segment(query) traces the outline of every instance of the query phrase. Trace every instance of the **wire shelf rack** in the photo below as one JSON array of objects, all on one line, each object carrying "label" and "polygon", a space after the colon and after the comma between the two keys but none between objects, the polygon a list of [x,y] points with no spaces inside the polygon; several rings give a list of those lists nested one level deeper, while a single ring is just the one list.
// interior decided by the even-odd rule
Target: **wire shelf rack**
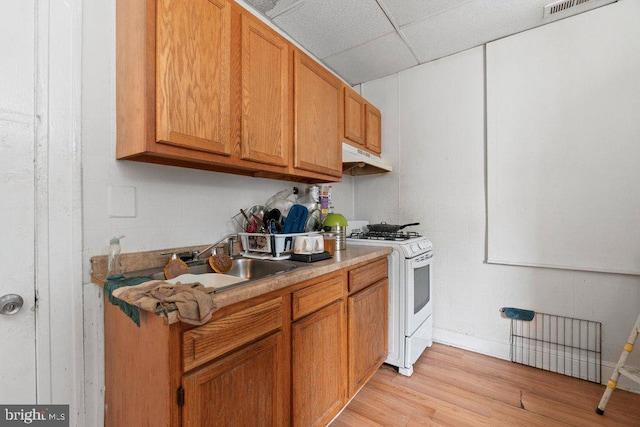
[{"label": "wire shelf rack", "polygon": [[511,319],[510,330],[510,353],[511,361],[517,363],[601,384],[602,366],[602,323],[594,321],[536,312],[533,321]]}]

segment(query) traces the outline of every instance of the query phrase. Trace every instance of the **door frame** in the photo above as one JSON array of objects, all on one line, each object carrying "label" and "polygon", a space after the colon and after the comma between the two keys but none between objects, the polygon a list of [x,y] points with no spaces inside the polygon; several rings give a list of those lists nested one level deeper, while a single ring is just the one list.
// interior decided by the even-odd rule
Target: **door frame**
[{"label": "door frame", "polygon": [[84,425],[84,379],[82,269],[81,104],[82,0],[35,0],[35,75],[36,79],[35,102],[35,239],[34,243],[36,311],[35,339],[36,343],[36,398],[38,404],[70,404],[70,425]]}]

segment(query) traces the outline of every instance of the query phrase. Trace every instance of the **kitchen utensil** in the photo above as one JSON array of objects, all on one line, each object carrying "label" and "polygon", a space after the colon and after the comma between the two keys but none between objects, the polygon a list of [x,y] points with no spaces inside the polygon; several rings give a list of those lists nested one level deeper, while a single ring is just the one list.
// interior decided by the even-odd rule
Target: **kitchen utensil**
[{"label": "kitchen utensil", "polygon": [[367,226],[369,231],[375,232],[379,232],[394,233],[399,231],[409,226],[413,226],[420,225],[418,222],[401,225],[396,225],[388,224],[385,222],[377,224],[370,224]]},{"label": "kitchen utensil", "polygon": [[252,219],[255,220],[256,227],[258,232],[263,233],[267,232],[266,231],[266,227],[265,229],[264,223],[261,217],[260,217],[254,213],[252,213]]},{"label": "kitchen utensil", "polygon": [[300,233],[304,232],[304,229],[308,215],[308,209],[302,205],[297,204],[292,206],[286,219],[284,225],[284,233]]},{"label": "kitchen utensil", "polygon": [[304,232],[310,232],[317,231],[321,230],[321,212],[319,208],[315,208],[310,211],[309,212],[306,223],[305,222]]},{"label": "kitchen utensil", "polygon": [[[296,204],[290,208],[289,213],[285,221],[284,226],[284,234],[296,233],[300,233],[304,232],[304,227],[305,227],[308,214],[308,209],[304,206]],[[285,247],[290,247],[292,244],[292,238],[288,237],[285,242]]]},{"label": "kitchen utensil", "polygon": [[208,262],[212,269],[217,273],[224,274],[230,271],[233,267],[233,260],[228,255],[224,254],[215,254],[209,257]]},{"label": "kitchen utensil", "polygon": [[278,233],[282,233],[283,230],[282,215],[279,209],[271,209],[265,213],[263,219],[265,227],[266,227],[268,232],[273,234]]},{"label": "kitchen utensil", "polygon": [[348,225],[347,221],[344,216],[338,213],[329,213],[325,218],[323,221],[323,225],[324,227],[331,226],[341,226],[345,227]]},{"label": "kitchen utensil", "polygon": [[254,218],[249,218],[249,217],[243,209],[239,209],[241,213],[245,219],[246,223],[245,230],[247,232],[253,232],[257,231],[257,227],[253,219]]},{"label": "kitchen utensil", "polygon": [[189,268],[185,262],[178,258],[176,254],[173,254],[169,262],[165,265],[164,270],[164,274],[166,279],[172,279],[176,277],[189,272]]},{"label": "kitchen utensil", "polygon": [[266,201],[265,205],[269,210],[278,209],[284,217],[288,216],[289,210],[296,202],[297,198],[297,195],[299,191],[297,187],[293,187],[290,189],[286,189],[279,192],[274,195]]}]

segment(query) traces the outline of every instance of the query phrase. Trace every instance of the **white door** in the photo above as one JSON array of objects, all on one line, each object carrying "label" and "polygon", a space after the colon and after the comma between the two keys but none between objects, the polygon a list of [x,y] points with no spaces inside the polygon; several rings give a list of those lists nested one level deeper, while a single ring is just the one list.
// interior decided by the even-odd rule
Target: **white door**
[{"label": "white door", "polygon": [[20,295],[24,301],[24,305],[17,313],[0,315],[0,403],[32,404],[36,403],[35,302],[35,211],[35,180],[34,176],[35,144],[35,0],[3,1],[0,16],[0,272],[0,299],[6,295]]}]

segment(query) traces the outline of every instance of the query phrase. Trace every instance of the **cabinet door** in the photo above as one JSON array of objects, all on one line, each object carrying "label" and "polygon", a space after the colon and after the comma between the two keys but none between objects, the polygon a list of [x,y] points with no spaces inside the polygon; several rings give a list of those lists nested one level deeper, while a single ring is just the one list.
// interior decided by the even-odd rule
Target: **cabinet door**
[{"label": "cabinet door", "polygon": [[243,159],[280,166],[287,166],[289,159],[289,151],[291,131],[290,123],[291,109],[289,70],[289,44],[280,36],[260,21],[242,13],[242,133],[241,154]]},{"label": "cabinet door", "polygon": [[156,121],[156,137],[159,142],[209,152],[228,155],[231,151],[230,126],[230,68],[231,8],[227,0],[159,0],[157,12]]},{"label": "cabinet door", "polygon": [[379,110],[370,104],[366,104],[366,116],[365,120],[366,126],[366,148],[377,154],[381,154],[381,114]]},{"label": "cabinet door", "polygon": [[349,345],[349,396],[353,396],[368,380],[382,364],[386,360],[388,348],[388,279],[383,279],[348,298],[348,323]]},{"label": "cabinet door", "polygon": [[286,360],[282,332],[274,334],[183,377],[184,398],[183,417],[183,425],[196,427],[209,426],[270,426],[287,424],[288,416],[288,380],[282,361]]},{"label": "cabinet door", "polygon": [[346,402],[347,380],[345,314],[345,302],[341,300],[292,324],[292,410],[293,426],[313,426],[326,425]]},{"label": "cabinet door", "polygon": [[361,145],[365,145],[365,109],[366,101],[354,91],[346,86],[344,89],[344,134],[345,138],[356,144]]},{"label": "cabinet door", "polygon": [[338,79],[306,55],[297,50],[294,54],[294,167],[299,169],[338,177],[342,175],[342,150],[340,140],[342,117],[342,84]]}]

